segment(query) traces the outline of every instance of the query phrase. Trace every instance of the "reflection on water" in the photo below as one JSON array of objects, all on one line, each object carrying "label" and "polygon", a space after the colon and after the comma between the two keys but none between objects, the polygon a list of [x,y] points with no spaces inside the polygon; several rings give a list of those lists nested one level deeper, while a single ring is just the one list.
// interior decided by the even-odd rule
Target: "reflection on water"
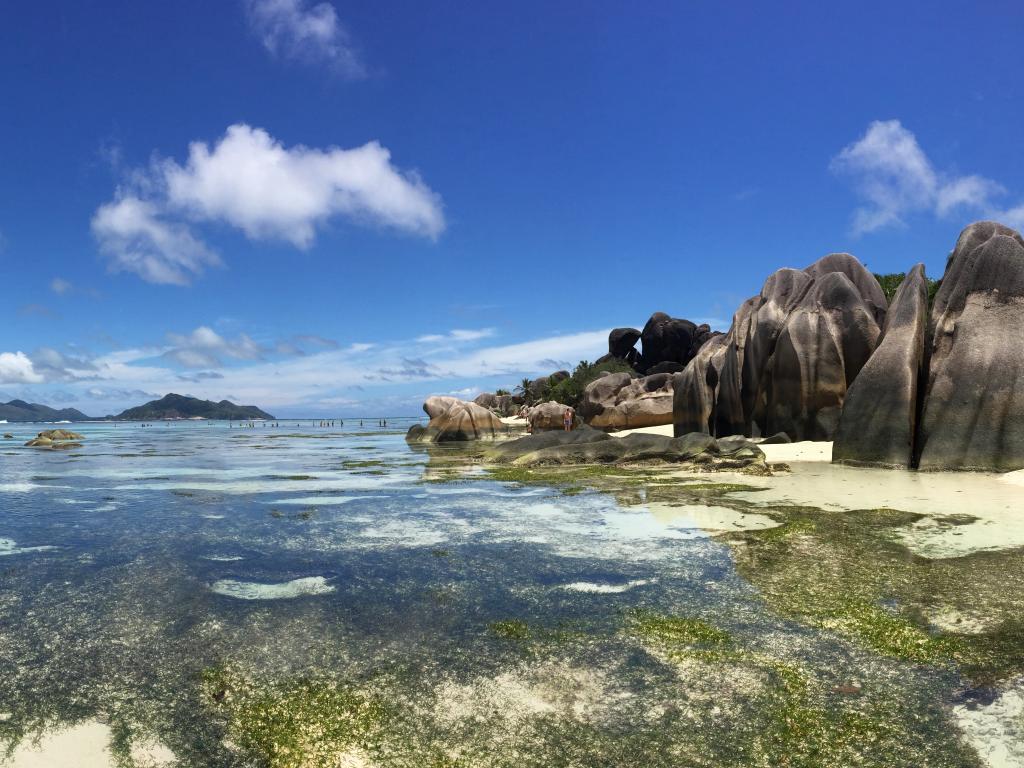
[{"label": "reflection on water", "polygon": [[[0,733],[9,764],[259,766],[781,765],[978,765],[979,758],[956,724],[971,738],[996,733],[1003,755],[1021,757],[1017,731],[1006,723],[1024,647],[1006,619],[1018,607],[1005,582],[1019,573],[1018,551],[1002,549],[1000,562],[949,557],[940,576],[901,544],[927,541],[926,528],[967,528],[944,506],[933,516],[879,517],[812,510],[818,475],[710,478],[769,488],[751,493],[644,472],[633,478],[588,482],[592,488],[498,483],[458,452],[409,450],[399,431],[359,429],[228,429],[225,424],[185,423],[170,426],[84,425],[84,448],[65,453],[10,448],[0,459]],[[928,498],[926,482],[907,496],[865,506],[898,508],[904,498]]]}]

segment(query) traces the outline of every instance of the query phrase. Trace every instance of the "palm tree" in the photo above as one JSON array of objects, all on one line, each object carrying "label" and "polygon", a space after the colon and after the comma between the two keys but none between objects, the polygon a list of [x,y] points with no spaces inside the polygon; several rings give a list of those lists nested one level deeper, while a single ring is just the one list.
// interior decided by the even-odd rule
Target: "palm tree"
[{"label": "palm tree", "polygon": [[531,392],[531,387],[533,382],[527,378],[523,378],[521,382],[515,387],[515,392],[523,397],[524,401],[528,404],[532,401]]}]

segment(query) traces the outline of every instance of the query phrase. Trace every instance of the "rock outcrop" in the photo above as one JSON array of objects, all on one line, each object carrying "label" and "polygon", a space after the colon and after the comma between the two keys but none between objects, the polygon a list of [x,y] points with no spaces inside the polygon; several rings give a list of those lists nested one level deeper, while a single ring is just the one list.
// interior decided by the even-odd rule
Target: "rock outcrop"
[{"label": "rock outcrop", "polygon": [[431,420],[443,414],[454,405],[465,402],[458,398],[450,396],[430,396],[425,401],[422,407],[424,411]]},{"label": "rock outcrop", "polygon": [[615,328],[609,333],[608,346],[608,356],[634,363],[639,356],[634,346],[641,337],[641,331],[636,328]]},{"label": "rock outcrop", "polygon": [[765,385],[765,416],[761,434],[787,433],[793,440],[831,440],[837,428],[847,389],[873,352],[880,332],[873,310],[847,276],[841,272],[831,272],[818,277],[802,300],[788,317],[768,364]]},{"label": "rock outcrop", "polygon": [[47,430],[38,433],[37,437],[25,443],[25,447],[31,447],[53,449],[70,449],[83,447],[80,441],[84,439],[82,435],[71,431],[59,429]]},{"label": "rock outcrop", "polygon": [[846,391],[872,353],[879,334],[878,318],[885,315],[885,298],[875,278],[850,254],[830,254],[803,270],[781,269],[768,277],[759,295],[745,301],[736,313],[726,338],[696,357],[676,379],[679,394],[675,397],[673,421],[677,436],[696,429],[718,436],[738,435],[755,436],[784,432],[793,440],[833,439]]},{"label": "rock outcrop", "polygon": [[992,221],[974,223],[963,231],[950,258],[931,313],[928,376],[916,448],[920,470],[953,469],[1007,471],[1024,468],[1024,349],[1021,344],[1024,327],[1024,241],[1019,233]]},{"label": "rock outcrop", "polygon": [[963,230],[949,259],[927,323],[928,282],[920,264],[901,283],[886,321],[879,346],[848,391],[834,448],[835,462],[935,470],[1013,471],[1024,468],[1024,352],[1020,349],[1024,322],[1024,240],[1019,233],[993,221],[976,222]]},{"label": "rock outcrop", "polygon": [[510,417],[515,415],[519,411],[520,404],[515,402],[515,398],[511,395],[499,395],[492,393],[481,393],[473,400],[476,404],[488,409],[500,417]]},{"label": "rock outcrop", "polygon": [[655,312],[646,323],[641,333],[642,350],[638,364],[638,370],[643,373],[657,364],[665,362],[688,363],[695,353],[693,346],[698,333],[698,327],[691,321],[679,318],[673,318],[662,312]]},{"label": "rock outcrop", "polygon": [[731,342],[731,334],[716,335],[706,343],[687,367],[673,378],[673,413],[674,433],[676,437],[695,432],[710,434],[714,431],[715,407],[718,395],[719,373],[723,366],[728,346]]},{"label": "rock outcrop", "polygon": [[[499,438],[509,433],[497,416],[487,409],[474,403],[446,397],[431,397],[424,404],[424,409],[431,417],[427,425],[413,425],[405,436],[408,442],[457,442]],[[449,403],[440,411],[445,401],[454,401]]]},{"label": "rock outcrop", "polygon": [[530,431],[534,433],[557,430],[564,430],[564,415],[567,408],[571,412],[573,425],[577,426],[581,423],[574,409],[558,402],[550,401],[529,408],[526,417],[530,427]]},{"label": "rock outcrop", "polygon": [[928,322],[928,294],[924,266],[918,263],[908,274],[897,290],[887,314],[878,346],[847,392],[833,449],[833,461],[858,465],[897,468],[913,467],[913,451],[917,420],[919,386],[924,380],[925,339]]},{"label": "rock outcrop", "polygon": [[671,424],[673,416],[673,375],[664,373],[638,378],[628,373],[617,373],[603,375],[586,386],[579,408],[580,416],[593,427],[606,430],[628,429]]},{"label": "rock outcrop", "polygon": [[689,463],[706,469],[740,469],[751,472],[767,472],[763,452],[753,443],[742,438],[715,439],[706,434],[696,433],[674,438],[659,435],[633,434],[623,438],[617,438],[585,425],[571,432],[548,432],[529,436],[497,445],[488,451],[488,458],[494,462],[524,466],[582,464],[620,464],[645,462]]}]

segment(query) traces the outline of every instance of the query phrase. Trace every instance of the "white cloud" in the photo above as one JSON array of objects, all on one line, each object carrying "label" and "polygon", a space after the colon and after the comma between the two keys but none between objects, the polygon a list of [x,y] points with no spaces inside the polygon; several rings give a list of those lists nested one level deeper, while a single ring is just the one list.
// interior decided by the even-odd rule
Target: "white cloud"
[{"label": "white cloud", "polygon": [[171,160],[162,165],[169,203],[200,219],[225,221],[245,232],[251,239],[276,238],[287,240],[299,247],[308,247],[315,238],[316,227],[335,215],[344,215],[435,239],[445,228],[440,200],[415,173],[403,173],[392,165],[389,151],[374,141],[353,149],[330,148],[323,150],[297,145],[288,149],[262,129],[236,123],[212,148],[204,142],[193,142],[184,168]]},{"label": "white cloud", "polygon": [[491,328],[486,328],[477,330],[459,329],[454,329],[446,334],[429,334],[418,337],[416,341],[422,343],[465,342],[470,342],[492,337],[495,335],[495,329]]},{"label": "white cloud", "polygon": [[0,353],[0,383],[8,384],[15,383],[23,384],[40,383],[44,380],[43,376],[35,371],[32,361],[22,351],[12,353],[8,352]]},{"label": "white cloud", "polygon": [[221,264],[219,257],[191,232],[184,219],[226,223],[241,230],[251,239],[282,239],[304,249],[313,243],[318,227],[339,216],[436,240],[446,226],[441,200],[413,171],[403,171],[392,165],[390,152],[375,140],[350,150],[333,147],[318,149],[298,145],[288,148],[261,129],[235,123],[213,147],[203,142],[192,142],[184,166],[171,159],[153,163],[150,168],[129,173],[125,189],[118,189],[115,200],[100,207],[92,219],[92,230],[102,252],[108,256],[112,270],[134,272],[149,282],[184,285],[208,266]]},{"label": "white cloud", "polygon": [[56,277],[51,280],[50,287],[52,292],[58,295],[64,295],[70,292],[73,288],[73,286],[70,282],[59,277]]},{"label": "white cloud", "polygon": [[[20,383],[38,383],[44,380],[60,380],[68,391],[79,395],[82,410],[114,412],[145,400],[136,393],[178,392],[186,381],[191,394],[211,400],[230,399],[255,404],[272,411],[282,408],[300,413],[314,413],[330,406],[354,409],[358,403],[392,403],[403,408],[419,398],[406,412],[415,411],[425,391],[492,390],[498,386],[510,386],[523,377],[549,374],[564,361],[592,360],[606,352],[608,329],[559,335],[498,346],[479,347],[441,346],[410,340],[398,340],[374,344],[353,343],[333,349],[325,348],[300,356],[279,359],[245,334],[227,337],[204,325],[186,334],[168,334],[168,346],[121,349],[86,359],[74,359],[51,350],[41,350],[30,360],[22,355]],[[225,367],[199,365],[235,361]]]},{"label": "white cloud", "polygon": [[214,368],[222,366],[224,357],[240,360],[254,360],[261,359],[264,350],[244,332],[233,340],[223,337],[207,326],[200,326],[188,335],[168,334],[168,340],[174,346],[162,356],[188,368]]},{"label": "white cloud", "polygon": [[298,60],[326,64],[342,75],[353,79],[365,76],[366,71],[347,31],[339,21],[334,7],[328,1],[313,5],[303,0],[248,0],[246,7],[250,25],[268,51],[273,55]]},{"label": "white cloud", "polygon": [[868,233],[887,226],[904,224],[907,215],[929,211],[943,217],[962,209],[985,213],[993,210],[993,198],[1005,193],[1005,189],[997,182],[978,175],[958,176],[937,171],[918,143],[914,134],[902,126],[899,120],[872,121],[863,137],[843,149],[831,162],[833,172],[850,178],[857,192],[868,204],[853,213],[853,229],[856,234]]},{"label": "white cloud", "polygon": [[114,271],[134,272],[148,282],[163,284],[187,285],[193,276],[201,274],[206,266],[220,265],[220,258],[192,234],[185,225],[163,220],[158,205],[131,195],[126,195],[100,207],[92,218],[92,230],[101,250],[110,260],[110,268]]}]

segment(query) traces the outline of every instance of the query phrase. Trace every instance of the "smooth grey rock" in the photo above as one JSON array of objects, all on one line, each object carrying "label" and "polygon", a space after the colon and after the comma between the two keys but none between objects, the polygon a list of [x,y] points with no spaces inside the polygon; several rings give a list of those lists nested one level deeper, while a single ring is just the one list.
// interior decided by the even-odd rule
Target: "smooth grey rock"
[{"label": "smooth grey rock", "polygon": [[445,410],[432,417],[426,427],[414,424],[406,435],[407,442],[456,442],[493,439],[506,435],[509,431],[492,412],[475,403],[462,401],[455,398],[431,398],[423,405],[426,411],[428,402],[435,413],[441,399],[453,400]]},{"label": "smooth grey rock", "polygon": [[674,435],[678,437],[690,433],[711,433],[714,425],[714,412],[718,391],[719,371],[722,367],[731,335],[718,335],[713,337],[703,346],[683,371],[673,378],[673,415]]},{"label": "smooth grey rock", "polygon": [[639,370],[643,373],[661,362],[677,362],[685,365],[694,356],[691,351],[697,332],[697,325],[685,319],[673,318],[663,312],[656,312],[650,317],[641,333],[642,350],[639,363]]},{"label": "smooth grey rock", "polygon": [[554,430],[564,430],[564,416],[566,409],[571,412],[573,426],[579,425],[580,421],[574,409],[559,402],[549,401],[530,408],[526,417],[529,423],[531,432],[535,433]]},{"label": "smooth grey rock", "polygon": [[580,416],[593,427],[609,430],[630,429],[671,424],[673,420],[673,375],[666,373],[637,378],[625,373],[603,375],[586,386],[580,405]]},{"label": "smooth grey rock", "polygon": [[838,272],[846,275],[857,289],[862,298],[871,308],[877,324],[882,325],[887,309],[887,301],[879,283],[872,273],[854,256],[848,253],[832,253],[823,257],[805,269],[806,273],[814,278],[819,278],[826,274]]},{"label": "smooth grey rock", "polygon": [[[740,380],[743,427],[741,434],[766,434],[765,419],[766,397],[765,374],[776,344],[789,316],[811,288],[814,280],[806,271],[787,268],[782,268],[770,275],[763,285],[756,306],[750,315],[742,361],[742,370]],[[728,434],[723,431],[718,434]]]},{"label": "smooth grey rock", "polygon": [[833,449],[833,462],[869,466],[908,468],[913,466],[919,387],[924,381],[923,372],[928,309],[927,286],[923,264],[918,264],[908,274],[899,287],[888,311],[877,348],[851,385],[846,395]]},{"label": "smooth grey rock", "polygon": [[767,367],[765,387],[765,435],[784,431],[794,440],[831,440],[835,433],[847,389],[873,352],[880,332],[872,305],[865,301],[847,275],[841,272],[831,272],[819,277],[787,319]]},{"label": "smooth grey rock", "polygon": [[695,433],[673,438],[665,436],[636,433],[623,438],[614,438],[598,430],[584,426],[572,432],[548,432],[497,445],[487,452],[488,458],[499,463],[510,463],[521,466],[584,464],[612,464],[646,462],[694,463],[710,468],[742,469],[753,466],[758,470],[764,467],[764,455],[756,445],[742,438],[719,441],[704,433]]},{"label": "smooth grey rock", "polygon": [[608,346],[608,354],[614,358],[625,359],[630,352],[635,352],[635,346],[637,342],[641,337],[641,331],[634,328],[615,328],[609,333]]},{"label": "smooth grey rock", "polygon": [[961,234],[949,261],[931,313],[928,381],[918,435],[919,468],[923,470],[967,470],[1010,471],[1024,468],[1024,349],[1021,344],[1024,327],[1024,241],[1018,232],[987,220],[970,225]]}]

